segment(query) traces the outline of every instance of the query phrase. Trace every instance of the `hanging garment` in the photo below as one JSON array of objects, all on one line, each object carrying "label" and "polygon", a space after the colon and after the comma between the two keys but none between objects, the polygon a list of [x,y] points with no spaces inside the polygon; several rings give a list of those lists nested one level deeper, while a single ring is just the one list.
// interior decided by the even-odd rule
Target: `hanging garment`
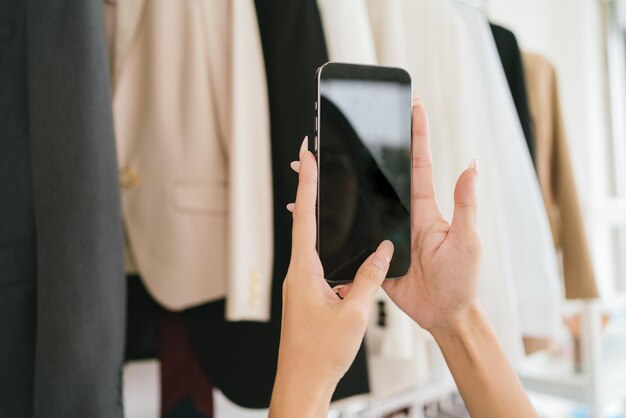
[{"label": "hanging garment", "polygon": [[182,405],[188,404],[197,411],[196,416],[204,418],[213,418],[214,414],[213,407],[213,387],[206,377],[191,343],[182,314],[160,309],[159,346],[159,358],[161,381],[161,417],[166,418],[171,418],[175,416],[185,416],[176,412]]},{"label": "hanging garment", "polygon": [[127,276],[127,319],[125,360],[129,361],[159,358],[160,380],[161,417],[168,418],[179,416],[187,417],[190,410],[196,411],[192,416],[213,417],[213,386],[208,380],[189,337],[188,331],[182,313],[168,311],[151,298],[138,275]]},{"label": "hanging garment", "polygon": [[163,306],[176,311],[226,296],[226,317],[230,320],[269,320],[272,258],[272,206],[268,106],[262,51],[252,0],[185,3],[165,1],[125,0],[117,3],[112,67],[115,86],[113,100],[123,213],[134,269],[140,272],[151,295]]},{"label": "hanging garment", "polygon": [[[224,322],[224,302],[214,302],[186,311],[184,315],[196,352],[210,380],[225,396],[238,405],[250,408],[263,408],[268,407],[276,369],[282,305],[282,283],[288,268],[290,256],[292,217],[284,208],[286,204],[294,200],[297,183],[297,177],[288,165],[297,158],[300,145],[304,135],[312,133],[314,125],[314,71],[328,59],[318,10],[314,0],[256,0],[256,9],[265,60],[270,107],[274,205],[274,271],[272,289],[271,321],[267,324],[255,322]],[[334,394],[335,400],[369,391],[365,353],[361,347],[351,368],[340,382]]]},{"label": "hanging garment", "polygon": [[328,52],[329,61],[376,65],[376,54],[372,32],[365,0],[318,0],[317,2],[323,27]]},{"label": "hanging garment", "polygon": [[0,12],[0,91],[0,192],[0,285],[0,334],[3,338],[0,347],[0,416],[15,417],[23,416],[32,417],[34,404],[35,360],[37,321],[37,287],[38,275],[37,268],[36,229],[34,213],[33,178],[28,113],[28,79],[26,14],[27,2],[17,0],[8,3],[4,1]]},{"label": "hanging garment", "polygon": [[[400,310],[381,289],[376,296],[375,305],[366,336],[371,393],[381,396],[398,392],[415,386],[425,381],[430,376],[423,331],[419,332],[416,323]],[[365,0],[317,0],[323,27],[330,61],[375,65],[377,61],[374,41]]]},{"label": "hanging garment", "polygon": [[484,244],[479,291],[479,297],[509,358],[516,363],[523,355],[520,321],[514,290],[512,264],[506,233],[502,197],[497,191],[501,189],[493,147],[489,142],[489,114],[480,100],[483,94],[479,81],[482,68],[475,55],[466,28],[453,3],[445,1],[413,0],[369,0],[368,4],[379,62],[385,65],[403,66],[411,73],[415,95],[423,101],[428,112],[435,184],[438,202],[444,216],[450,220],[454,206],[453,193],[457,178],[472,158],[477,158],[480,164],[478,222]]},{"label": "hanging garment", "polygon": [[536,166],[544,202],[550,222],[554,244],[562,253],[564,280],[566,298],[577,299],[598,298],[598,292],[592,263],[588,247],[569,154],[565,129],[563,124],[560,107],[557,78],[555,70],[551,63],[541,56],[524,52],[523,59],[527,80],[536,144]]},{"label": "hanging garment", "polygon": [[158,341],[159,319],[160,313],[163,308],[151,297],[145,288],[143,282],[138,275],[127,276],[126,336],[125,355],[125,361],[152,359],[157,358],[158,346]]},{"label": "hanging garment", "polygon": [[531,157],[535,162],[535,149],[532,128],[532,121],[528,101],[528,97],[521,53],[514,33],[504,27],[490,23],[490,27],[512,96]]},{"label": "hanging garment", "polygon": [[552,336],[556,332],[559,319],[559,294],[555,255],[550,248],[548,227],[532,165],[493,39],[483,15],[475,9],[456,2],[427,0],[382,2],[370,0],[370,18],[373,25],[379,60],[382,64],[404,65],[410,70],[417,95],[422,98],[429,112],[435,177],[440,205],[445,216],[451,216],[453,205],[452,193],[458,175],[467,165],[468,159],[477,158],[480,164],[478,224],[485,244],[479,289],[479,296],[507,353],[514,361],[522,356],[521,335]]},{"label": "hanging garment", "polygon": [[116,182],[114,141],[101,4],[72,0],[5,0],[0,7],[0,183],[0,333],[0,416],[47,418],[85,417],[103,418],[122,417],[121,370],[123,357],[125,284],[123,278],[121,220]]},{"label": "hanging garment", "polygon": [[463,3],[458,8],[466,24],[474,46],[474,53],[479,59],[483,71],[480,72],[487,114],[491,115],[489,140],[497,156],[497,174],[501,179],[499,193],[503,196],[506,232],[512,256],[515,292],[519,305],[522,334],[527,337],[552,338],[556,336],[561,322],[561,312],[562,288],[559,279],[556,256],[551,240],[550,229],[537,178],[506,81],[490,29],[483,13]]}]

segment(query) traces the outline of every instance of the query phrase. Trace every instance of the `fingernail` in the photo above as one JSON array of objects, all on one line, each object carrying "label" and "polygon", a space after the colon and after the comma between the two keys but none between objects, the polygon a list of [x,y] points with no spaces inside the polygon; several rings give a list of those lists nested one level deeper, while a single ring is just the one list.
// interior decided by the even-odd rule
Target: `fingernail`
[{"label": "fingernail", "polygon": [[339,293],[341,289],[342,289],[347,285],[343,284],[345,285],[338,285],[332,288],[332,289],[335,293]]},{"label": "fingernail", "polygon": [[[391,253],[392,252],[393,253],[394,247],[393,243],[389,240],[386,240],[380,243],[379,246],[376,251],[376,254],[379,254],[383,251],[381,251],[384,247],[388,247]],[[382,256],[382,255],[379,257],[384,258],[388,265],[391,260],[391,256],[387,255]]]},{"label": "fingernail", "polygon": [[478,173],[478,164],[477,159],[472,159],[469,164],[469,168],[473,169],[477,175]]},{"label": "fingernail", "polygon": [[305,136],[300,149],[299,153],[299,157],[301,160],[304,154],[308,149],[308,136]]},{"label": "fingernail", "polygon": [[418,97],[414,97],[413,100],[413,104],[414,106],[418,106],[423,104],[423,101]]},{"label": "fingernail", "polygon": [[290,167],[297,173],[299,173],[300,166],[300,162],[298,161],[294,161],[290,163]]},{"label": "fingernail", "polygon": [[378,268],[383,271],[387,269],[388,263],[385,258],[382,257],[377,254],[375,254],[371,261],[371,263],[378,267]]},{"label": "fingernail", "polygon": [[295,203],[290,203],[286,205],[287,210],[293,213],[293,211],[295,207]]},{"label": "fingernail", "polygon": [[342,296],[342,292],[344,295],[347,294],[350,284],[349,283],[347,284],[339,285],[332,288],[333,292],[341,299],[343,300],[344,298],[344,296]]}]

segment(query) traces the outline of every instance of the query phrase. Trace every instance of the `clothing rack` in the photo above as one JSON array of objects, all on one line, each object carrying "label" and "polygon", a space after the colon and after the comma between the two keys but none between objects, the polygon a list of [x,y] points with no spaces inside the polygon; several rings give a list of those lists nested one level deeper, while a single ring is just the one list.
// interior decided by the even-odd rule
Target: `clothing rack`
[{"label": "clothing rack", "polygon": [[[543,352],[533,355],[518,371],[521,380],[526,389],[531,392],[552,396],[585,405],[588,409],[590,418],[602,418],[604,406],[611,402],[620,400],[626,402],[626,379],[622,371],[625,364],[622,360],[617,364],[607,364],[607,351],[604,347],[607,334],[603,329],[603,314],[610,311],[616,320],[626,321],[626,293],[622,293],[608,301],[590,300],[573,301],[568,303],[566,310],[571,313],[579,312],[581,316],[581,366],[579,371],[564,372],[565,368],[558,361],[544,357],[550,354]],[[448,397],[456,390],[450,374],[436,374],[431,380],[413,388],[385,396],[363,395],[332,403],[329,418],[381,418],[401,410],[408,410],[409,418],[424,418],[424,408]],[[622,332],[618,336],[621,342],[618,348],[621,353],[621,346],[626,346],[626,333]],[[546,363],[553,366],[545,370]],[[611,343],[615,345],[615,334]]]},{"label": "clothing rack", "polygon": [[[626,314],[626,292],[609,301],[585,300],[570,302],[570,307],[581,315],[581,334],[580,338],[581,366],[579,371],[572,370],[568,371],[558,360],[542,359],[540,352],[534,360],[540,360],[533,366],[533,359],[519,371],[520,378],[526,389],[530,391],[556,397],[585,405],[588,409],[589,418],[602,418],[605,405],[617,401],[626,401],[626,376],[623,372],[625,363],[620,355],[606,355],[615,351],[616,336],[607,335],[603,325],[603,315],[607,312],[617,316],[613,320],[623,321]],[[626,335],[622,332],[617,337],[617,350],[623,352],[622,346],[626,346]],[[546,365],[553,365],[552,370],[546,370]]]},{"label": "clothing rack", "polygon": [[383,418],[404,410],[409,418],[425,418],[425,410],[434,406],[438,407],[439,403],[447,399],[456,392],[456,386],[451,374],[446,365],[442,355],[434,339],[430,339],[426,342],[426,348],[432,362],[431,377],[426,381],[397,392],[385,394],[369,393],[333,402],[328,418]]},{"label": "clothing rack", "polygon": [[343,401],[340,401],[332,405],[328,418],[380,418],[385,417],[403,410],[407,410],[409,418],[425,418],[424,410],[427,406],[445,399],[454,393],[456,387],[451,377],[434,379],[418,386],[396,393],[385,396],[365,395]]}]

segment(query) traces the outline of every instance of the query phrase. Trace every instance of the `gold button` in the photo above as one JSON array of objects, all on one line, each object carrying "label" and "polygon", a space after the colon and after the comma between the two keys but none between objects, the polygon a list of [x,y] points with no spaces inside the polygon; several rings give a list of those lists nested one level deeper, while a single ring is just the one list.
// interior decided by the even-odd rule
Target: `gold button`
[{"label": "gold button", "polygon": [[255,296],[254,296],[250,298],[250,306],[255,309],[258,308],[259,304],[259,298]]},{"label": "gold button", "polygon": [[260,271],[259,273],[258,269],[254,268],[253,270],[252,268],[250,275],[251,273],[251,278],[256,281],[260,279]]},{"label": "gold button", "polygon": [[136,172],[129,168],[125,168],[120,171],[119,176],[119,183],[122,188],[129,189],[136,187],[138,181],[138,177]]}]

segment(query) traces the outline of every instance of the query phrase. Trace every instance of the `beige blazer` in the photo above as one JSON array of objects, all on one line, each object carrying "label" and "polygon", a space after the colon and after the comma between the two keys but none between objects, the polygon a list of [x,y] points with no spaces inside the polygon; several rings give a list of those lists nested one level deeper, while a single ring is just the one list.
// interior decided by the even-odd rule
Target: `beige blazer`
[{"label": "beige blazer", "polygon": [[583,224],[569,154],[565,129],[563,124],[560,107],[556,73],[551,63],[541,56],[524,52],[523,58],[534,131],[537,173],[556,247],[562,251],[563,267],[566,297],[571,299],[580,298],[597,298],[598,294],[594,273]]},{"label": "beige blazer", "polygon": [[226,317],[231,320],[269,320],[273,254],[272,195],[268,103],[262,50],[253,0],[122,0],[117,7],[112,69],[114,84],[113,104],[123,210],[128,242],[137,269],[151,294],[161,304],[173,311],[226,297]]}]

